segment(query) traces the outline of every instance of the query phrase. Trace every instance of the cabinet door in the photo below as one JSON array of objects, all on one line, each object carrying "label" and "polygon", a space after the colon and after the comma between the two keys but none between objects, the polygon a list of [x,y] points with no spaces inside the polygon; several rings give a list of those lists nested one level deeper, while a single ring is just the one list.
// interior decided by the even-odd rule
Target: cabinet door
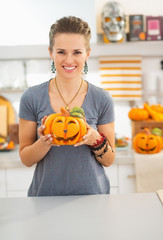
[{"label": "cabinet door", "polygon": [[23,168],[11,169],[7,169],[7,196],[10,197],[23,197],[27,196],[27,191],[29,187],[32,180],[34,170],[33,166],[32,168]]},{"label": "cabinet door", "polygon": [[5,170],[4,169],[0,169],[0,197],[6,197],[6,179]]},{"label": "cabinet door", "polygon": [[117,194],[118,192],[118,168],[116,164],[114,164],[112,165],[104,168],[107,175],[110,181],[110,193],[113,194]]},{"label": "cabinet door", "polygon": [[132,193],[136,192],[135,174],[135,170],[133,165],[119,165],[118,169],[119,181],[119,193]]}]

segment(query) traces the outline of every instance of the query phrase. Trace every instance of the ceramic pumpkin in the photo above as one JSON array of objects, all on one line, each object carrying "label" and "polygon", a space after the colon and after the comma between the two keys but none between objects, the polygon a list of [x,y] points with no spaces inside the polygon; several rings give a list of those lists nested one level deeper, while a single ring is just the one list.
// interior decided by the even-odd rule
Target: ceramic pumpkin
[{"label": "ceramic pumpkin", "polygon": [[65,108],[61,108],[61,113],[57,114],[52,114],[48,116],[45,122],[45,127],[44,134],[51,134],[53,139],[53,143],[55,144],[62,145],[73,145],[78,142],[82,140],[82,137],[87,133],[86,122],[84,117],[84,113],[83,109],[76,107],[74,107],[69,113]]},{"label": "ceramic pumpkin", "polygon": [[142,133],[137,133],[133,140],[133,148],[134,148],[136,152],[144,154],[152,154],[160,152],[162,148],[162,141],[160,137],[152,134],[150,133],[149,129],[144,129],[146,130]]},{"label": "ceramic pumpkin", "polygon": [[131,120],[139,121],[142,120],[147,120],[149,118],[149,114],[148,111],[142,108],[135,108],[137,107],[133,108],[129,111],[128,116]]}]

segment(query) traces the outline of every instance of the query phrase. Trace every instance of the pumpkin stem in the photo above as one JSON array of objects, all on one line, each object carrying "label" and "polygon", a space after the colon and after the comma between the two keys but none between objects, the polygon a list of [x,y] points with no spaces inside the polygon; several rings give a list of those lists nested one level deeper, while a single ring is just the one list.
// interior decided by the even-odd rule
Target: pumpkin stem
[{"label": "pumpkin stem", "polygon": [[74,107],[72,110],[71,108],[70,115],[74,117],[83,118],[84,120],[85,115],[84,110],[82,108],[78,107]]},{"label": "pumpkin stem", "polygon": [[61,114],[59,115],[63,116],[67,117],[65,116],[70,116],[70,114],[68,110],[63,107],[61,107]]},{"label": "pumpkin stem", "polygon": [[148,128],[144,128],[144,132],[146,135],[150,135],[150,130]]}]

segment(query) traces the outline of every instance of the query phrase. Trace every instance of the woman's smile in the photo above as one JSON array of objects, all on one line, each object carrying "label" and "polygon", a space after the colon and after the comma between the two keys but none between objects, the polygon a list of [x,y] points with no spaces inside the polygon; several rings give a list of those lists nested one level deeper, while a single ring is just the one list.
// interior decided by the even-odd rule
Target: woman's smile
[{"label": "woman's smile", "polygon": [[78,66],[63,66],[63,67],[65,71],[70,73],[74,71],[77,67]]}]

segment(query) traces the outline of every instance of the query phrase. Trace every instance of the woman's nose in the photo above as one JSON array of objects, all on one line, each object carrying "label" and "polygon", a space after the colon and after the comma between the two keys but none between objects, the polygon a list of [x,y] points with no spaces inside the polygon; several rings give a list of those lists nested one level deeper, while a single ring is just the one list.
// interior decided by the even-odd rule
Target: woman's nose
[{"label": "woman's nose", "polygon": [[65,61],[68,65],[69,64],[73,63],[73,58],[71,54],[67,54],[66,57]]}]

